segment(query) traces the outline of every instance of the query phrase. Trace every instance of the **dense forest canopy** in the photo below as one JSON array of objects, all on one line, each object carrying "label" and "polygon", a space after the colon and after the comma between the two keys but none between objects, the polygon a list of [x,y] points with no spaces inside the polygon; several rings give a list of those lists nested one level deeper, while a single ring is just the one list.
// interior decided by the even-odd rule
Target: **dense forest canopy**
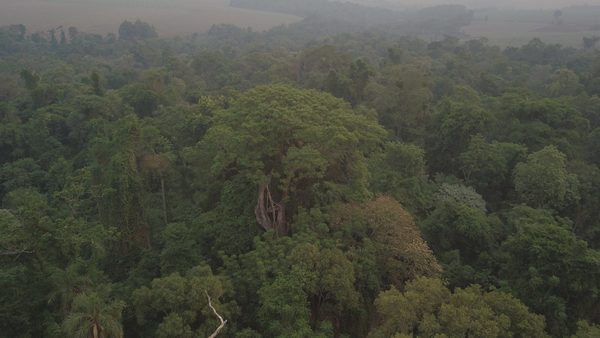
[{"label": "dense forest canopy", "polygon": [[207,32],[173,38],[160,37],[150,21],[123,21],[116,34],[98,35],[63,26],[47,32],[30,32],[23,24],[0,27],[0,337],[225,337],[248,338],[271,337],[600,337],[600,54],[594,41],[582,41],[582,48],[569,48],[535,39],[521,47],[501,48],[481,39],[468,39],[461,30],[474,16],[465,6],[445,6],[422,10],[413,16],[382,10],[362,12],[363,5],[322,5],[365,16],[339,25],[328,20],[330,12],[305,13],[309,1],[235,0],[234,4],[305,16],[304,21],[263,32],[217,24]]}]

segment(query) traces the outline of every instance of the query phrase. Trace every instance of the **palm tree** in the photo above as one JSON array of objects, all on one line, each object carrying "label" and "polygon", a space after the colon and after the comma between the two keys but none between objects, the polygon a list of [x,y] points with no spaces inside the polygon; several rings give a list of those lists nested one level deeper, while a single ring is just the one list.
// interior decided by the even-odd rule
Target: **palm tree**
[{"label": "palm tree", "polygon": [[52,272],[50,279],[53,285],[53,291],[49,294],[48,301],[49,304],[55,304],[60,307],[61,315],[66,315],[70,312],[72,304],[77,295],[82,293],[93,286],[92,280],[87,276],[80,274],[77,270],[79,265],[73,264],[65,269],[57,269]]},{"label": "palm tree", "polygon": [[124,305],[122,301],[115,301],[108,303],[97,294],[93,293],[88,294],[84,293],[77,296],[73,303],[72,310],[63,323],[63,330],[69,337],[78,338],[123,338],[123,331],[121,325],[121,315]]}]

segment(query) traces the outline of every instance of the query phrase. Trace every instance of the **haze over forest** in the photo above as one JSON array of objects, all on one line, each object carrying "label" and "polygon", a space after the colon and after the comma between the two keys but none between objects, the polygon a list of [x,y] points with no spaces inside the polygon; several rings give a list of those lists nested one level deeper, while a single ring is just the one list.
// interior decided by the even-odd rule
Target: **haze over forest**
[{"label": "haze over forest", "polygon": [[401,6],[418,7],[422,7],[446,4],[460,4],[465,5],[471,8],[493,7],[502,8],[515,8],[538,9],[554,9],[563,7],[583,5],[596,5],[600,4],[600,0],[450,0],[452,1],[446,0],[354,0],[355,2],[369,4],[389,4]]},{"label": "haze over forest", "polygon": [[[77,0],[3,0],[0,4],[0,25],[24,23],[32,30],[46,30],[60,26],[76,26],[85,31],[96,33],[114,32],[114,27],[123,20],[137,18],[148,21],[157,27],[160,34],[169,35],[187,34],[207,30],[211,25],[223,23],[263,30],[279,25],[296,22],[298,17],[277,13],[270,13],[248,9],[232,8],[229,0]],[[571,6],[590,4],[600,4],[599,0],[504,0],[500,1],[484,0],[457,0],[450,3],[464,4],[470,8],[484,8],[488,7],[503,8],[554,9]],[[391,8],[399,10],[420,8],[448,3],[444,0],[354,0],[353,2],[370,6]]]},{"label": "haze over forest", "polygon": [[0,0],[0,338],[509,338],[600,338],[600,5],[576,5],[575,1],[469,1],[450,5],[435,1],[357,0],[351,3],[323,0]]},{"label": "haze over forest", "polygon": [[103,34],[115,32],[121,22],[126,19],[134,20],[140,19],[153,23],[162,35],[175,35],[206,31],[214,24],[234,24],[241,27],[252,27],[258,30],[263,30],[278,25],[295,22],[299,18],[283,14],[259,12],[228,7],[228,0],[204,0],[200,1],[182,0],[169,1],[155,0],[146,1],[142,0],[119,1],[109,0],[85,0],[81,1],[63,0],[2,0],[0,4],[0,24],[14,24],[21,23],[27,25],[33,31],[50,29],[60,26],[75,26],[84,31]]}]

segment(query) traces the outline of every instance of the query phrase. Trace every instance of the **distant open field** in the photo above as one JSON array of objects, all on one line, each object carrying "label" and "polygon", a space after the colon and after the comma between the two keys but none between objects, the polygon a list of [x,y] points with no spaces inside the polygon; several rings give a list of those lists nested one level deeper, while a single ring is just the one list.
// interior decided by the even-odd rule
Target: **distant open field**
[{"label": "distant open field", "polygon": [[589,37],[595,35],[600,36],[600,32],[596,31],[583,30],[577,31],[545,31],[544,29],[547,25],[536,23],[502,21],[500,22],[473,22],[470,26],[466,27],[465,32],[473,37],[484,37],[488,39],[491,44],[498,45],[502,47],[519,46],[526,44],[534,38],[539,38],[546,43],[555,43],[571,47],[581,47],[583,36]]},{"label": "distant open field", "polygon": [[160,35],[167,36],[206,31],[214,24],[235,24],[241,27],[250,27],[256,30],[265,30],[278,25],[291,23],[300,19],[294,16],[272,13],[266,13],[229,7],[227,0],[173,0],[160,2],[149,0],[77,0],[0,0],[0,26],[15,24],[25,24],[30,32],[43,31],[60,26],[68,27],[73,25],[82,31],[103,34],[116,32],[120,23],[126,19],[131,20],[140,19],[154,25]]},{"label": "distant open field", "polygon": [[486,8],[493,7],[510,8],[533,9],[552,9],[561,8],[569,6],[591,4],[597,2],[597,0],[351,0],[349,1],[374,6],[380,6],[394,8],[419,8],[439,5],[451,3],[464,5],[470,8]]},{"label": "distant open field", "polygon": [[474,37],[485,37],[489,39],[490,43],[502,46],[520,46],[535,38],[539,38],[548,43],[557,43],[564,46],[581,47],[583,37],[600,36],[600,6],[576,6],[563,9],[560,18],[561,23],[557,24],[554,15],[554,11],[540,10],[521,11],[511,10],[489,10],[477,11],[473,23],[465,29],[466,33]]}]

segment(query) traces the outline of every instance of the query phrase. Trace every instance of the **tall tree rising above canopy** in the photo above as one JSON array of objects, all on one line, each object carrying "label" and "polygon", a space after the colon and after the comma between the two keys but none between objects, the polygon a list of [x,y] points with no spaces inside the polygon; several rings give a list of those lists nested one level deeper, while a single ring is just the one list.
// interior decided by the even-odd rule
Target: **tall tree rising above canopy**
[{"label": "tall tree rising above canopy", "polygon": [[383,140],[385,133],[368,111],[352,110],[349,104],[328,94],[310,90],[305,90],[286,85],[271,85],[250,90],[233,101],[228,109],[222,110],[215,115],[213,127],[209,130],[201,146],[209,150],[213,175],[225,179],[242,176],[257,187],[255,214],[257,222],[266,230],[273,230],[276,236],[286,235],[290,230],[290,220],[299,208],[308,208],[325,205],[337,200],[352,201],[364,199],[369,196],[366,163],[365,157],[372,153]]}]

